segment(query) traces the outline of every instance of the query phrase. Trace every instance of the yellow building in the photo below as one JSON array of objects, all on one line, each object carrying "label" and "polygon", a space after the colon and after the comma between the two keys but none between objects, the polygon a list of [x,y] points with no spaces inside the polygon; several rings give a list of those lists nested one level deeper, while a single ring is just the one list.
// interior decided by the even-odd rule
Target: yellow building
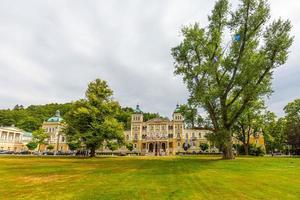
[{"label": "yellow building", "polygon": [[128,142],[133,144],[135,152],[139,152],[143,155],[174,155],[178,152],[183,152],[184,143],[189,145],[189,151],[200,151],[200,146],[199,148],[200,143],[208,143],[205,136],[210,130],[200,128],[196,129],[186,129],[184,125],[184,121],[183,117],[179,111],[179,106],[178,104],[174,112],[171,120],[164,118],[155,118],[148,121],[144,122],[143,117],[143,113],[140,109],[138,104],[132,115],[131,122],[131,130],[125,132],[125,140]]},{"label": "yellow building", "polygon": [[55,148],[52,150],[57,151],[62,151],[64,152],[69,150],[68,143],[67,145],[66,137],[62,132],[62,130],[64,126],[63,119],[60,115],[60,111],[58,110],[57,110],[54,116],[48,119],[47,121],[43,122],[42,127],[49,137],[46,141],[46,143],[45,145],[41,145],[40,149],[41,151],[45,151],[47,150],[47,146],[51,145]]},{"label": "yellow building", "polygon": [[30,141],[32,137],[31,133],[26,132],[21,129],[20,129],[16,127],[12,126],[10,127],[0,127],[0,150],[2,150],[18,152],[22,151],[27,150],[26,144]]}]

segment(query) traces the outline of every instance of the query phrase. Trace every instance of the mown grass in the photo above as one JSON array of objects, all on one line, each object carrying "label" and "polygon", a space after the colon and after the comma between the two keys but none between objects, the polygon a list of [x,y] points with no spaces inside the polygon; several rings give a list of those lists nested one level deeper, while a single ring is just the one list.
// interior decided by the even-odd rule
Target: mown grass
[{"label": "mown grass", "polygon": [[10,200],[23,199],[63,199],[106,199],[110,200],[117,199],[147,199],[151,200],[162,199],[244,199],[300,199],[300,159],[296,158],[243,157],[233,160],[222,160],[217,157],[125,157],[85,159],[49,157],[2,157],[0,159],[0,199]]}]

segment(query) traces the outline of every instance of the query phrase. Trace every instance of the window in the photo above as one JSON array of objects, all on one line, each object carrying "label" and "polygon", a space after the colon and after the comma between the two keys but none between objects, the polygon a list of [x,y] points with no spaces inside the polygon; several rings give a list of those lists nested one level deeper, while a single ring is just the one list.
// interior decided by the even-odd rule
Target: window
[{"label": "window", "polygon": [[193,131],[192,135],[193,139],[195,137],[195,133]]},{"label": "window", "polygon": [[201,138],[201,133],[199,133],[199,138]]},{"label": "window", "polygon": [[134,144],[134,148],[137,148],[137,146],[138,145]]},{"label": "window", "polygon": [[126,140],[129,140],[129,135],[126,135]]},{"label": "window", "polygon": [[186,133],[186,138],[188,138],[188,133]]},{"label": "window", "polygon": [[62,142],[66,141],[65,140],[65,137],[62,137]]},{"label": "window", "polygon": [[179,141],[177,145],[178,145],[179,148],[180,146],[180,142]]},{"label": "window", "polygon": [[139,135],[135,134],[134,139],[137,140],[138,140],[138,136]]}]

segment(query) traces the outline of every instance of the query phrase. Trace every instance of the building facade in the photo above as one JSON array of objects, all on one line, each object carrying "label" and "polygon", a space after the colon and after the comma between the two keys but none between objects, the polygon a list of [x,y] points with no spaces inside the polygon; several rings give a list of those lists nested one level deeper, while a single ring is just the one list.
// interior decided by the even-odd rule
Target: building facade
[{"label": "building facade", "polygon": [[183,117],[179,111],[179,107],[178,104],[172,116],[172,120],[164,118],[155,118],[144,122],[143,113],[138,104],[132,115],[131,122],[131,130],[125,132],[125,140],[130,143],[132,143],[135,151],[140,153],[143,155],[174,155],[179,152],[183,152],[185,145],[189,147],[189,151],[200,151],[200,143],[208,143],[205,135],[212,131],[205,129],[186,129],[184,125],[184,121]]},{"label": "building facade", "polygon": [[60,111],[58,110],[57,110],[54,116],[48,119],[47,121],[43,122],[42,127],[48,136],[48,140],[47,138],[46,143],[47,144],[41,145],[40,150],[43,151],[47,151],[47,146],[51,145],[55,148],[52,149],[55,151],[62,151],[64,152],[69,150],[69,147],[66,140],[66,137],[62,132],[64,126],[63,119],[60,115]]},{"label": "building facade", "polygon": [[28,132],[23,131],[23,130],[13,126],[9,126],[11,127],[0,127],[0,150],[9,151],[20,152],[26,150],[27,150],[26,144],[32,139],[32,134]]}]

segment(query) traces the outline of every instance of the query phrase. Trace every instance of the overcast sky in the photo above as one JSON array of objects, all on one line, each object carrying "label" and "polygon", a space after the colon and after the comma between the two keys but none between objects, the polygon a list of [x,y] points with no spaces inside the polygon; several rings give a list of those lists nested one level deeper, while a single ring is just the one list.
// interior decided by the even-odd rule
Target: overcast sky
[{"label": "overcast sky", "polygon": [[[174,77],[173,73],[174,69],[173,60],[170,54],[170,49],[180,43],[180,27],[198,21],[202,26],[207,26],[207,17],[214,5],[214,0],[120,0],[116,1],[86,0],[52,0],[47,1],[35,0],[0,0],[0,108],[11,108],[17,104],[27,105],[55,102],[61,103],[73,101],[83,97],[88,83],[96,78],[100,78],[108,81],[109,85],[114,91],[114,97],[124,106],[134,107],[138,101],[142,110],[148,112],[158,112],[163,115],[170,116],[174,109],[177,102],[185,103],[188,96],[186,89],[180,77]],[[275,72],[273,83],[274,95],[267,101],[270,110],[282,115],[282,108],[289,102],[300,96],[300,43],[300,0],[271,0],[272,18],[281,17],[291,19],[293,26],[293,33],[296,37],[287,63]],[[235,6],[237,1],[230,1]]]}]

